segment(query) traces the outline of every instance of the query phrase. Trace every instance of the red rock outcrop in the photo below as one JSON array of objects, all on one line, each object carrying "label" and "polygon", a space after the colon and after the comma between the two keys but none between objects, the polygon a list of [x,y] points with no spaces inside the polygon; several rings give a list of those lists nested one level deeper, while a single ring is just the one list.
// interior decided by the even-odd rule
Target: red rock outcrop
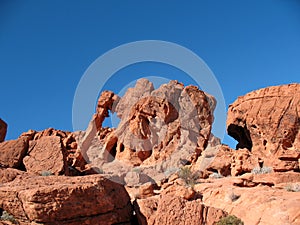
[{"label": "red rock outcrop", "polygon": [[28,138],[24,137],[21,137],[16,140],[5,141],[5,142],[0,143],[0,165],[3,167],[18,168],[22,167],[22,161],[27,152],[28,148]]},{"label": "red rock outcrop", "polygon": [[66,167],[68,166],[63,163],[65,162],[64,157],[64,150],[60,138],[56,136],[44,136],[39,139],[31,141],[30,144],[28,154],[23,160],[27,172],[30,172],[40,174],[44,171],[51,173],[56,175],[63,174]]},{"label": "red rock outcrop", "polygon": [[144,199],[138,199],[135,204],[135,208],[137,213],[139,224],[144,225],[150,225],[173,224],[177,225],[186,224],[203,224],[212,225],[227,214],[223,211],[212,207],[208,207],[204,205],[200,199],[189,201],[185,199],[178,196],[168,195],[163,195],[159,197],[154,196],[150,198]]},{"label": "red rock outcrop", "polygon": [[70,132],[58,130],[51,128],[38,132],[31,130],[22,134],[21,134],[20,138],[24,138],[26,137],[29,141],[29,147],[28,152],[26,156],[23,160],[27,171],[39,174],[44,171],[50,172],[54,174],[76,175],[80,174],[86,170],[86,162],[81,153],[77,148],[77,143],[75,139],[75,135]]},{"label": "red rock outcrop", "polygon": [[4,141],[5,139],[6,134],[7,130],[7,123],[6,125],[5,121],[3,121],[0,117],[0,143]]},{"label": "red rock outcrop", "polygon": [[237,99],[234,103],[229,106],[227,124],[228,133],[239,142],[236,148],[247,148],[255,155],[262,158],[265,166],[272,166],[275,171],[283,171],[294,170],[299,171],[300,145],[300,84],[291,84],[287,85],[277,86],[266,88],[251,92]]},{"label": "red rock outcrop", "polygon": [[199,157],[197,161],[193,166],[193,170],[196,171],[196,170],[203,171],[203,177],[206,177],[210,174],[214,172],[219,174],[223,176],[236,176],[251,172],[255,168],[259,168],[261,164],[261,161],[258,156],[252,154],[248,149],[244,149],[234,150],[229,147],[225,145],[218,145],[213,147],[209,147],[204,151],[202,152],[201,157]]},{"label": "red rock outcrop", "polygon": [[[93,168],[103,170],[107,173],[113,173],[123,171],[125,175],[134,167],[140,167],[141,172],[152,178],[157,177],[167,169],[172,167],[176,168],[185,164],[196,160],[200,153],[204,150],[208,143],[211,133],[211,128],[213,121],[213,111],[216,103],[214,98],[193,86],[184,87],[184,85],[175,81],[163,85],[155,90],[152,83],[145,79],[139,79],[134,88],[129,88],[124,97],[119,98],[111,92],[105,92],[101,94],[98,103],[97,112],[94,116],[86,132],[77,133],[77,139],[82,153]],[[108,116],[108,110],[117,113],[121,120],[117,128],[108,130],[100,127],[104,117]]]},{"label": "red rock outcrop", "polygon": [[[48,224],[78,225],[83,224],[150,224],[154,225],[175,224],[215,224],[220,218],[230,214],[239,217],[246,224],[300,224],[300,179],[299,172],[300,142],[299,97],[300,85],[296,84],[267,88],[252,92],[240,98],[229,107],[227,126],[229,134],[239,141],[238,150],[231,149],[211,134],[215,99],[192,85],[186,87],[174,80],[155,90],[151,82],[141,78],[134,88],[130,88],[122,98],[109,91],[105,91],[100,95],[95,113],[86,131],[70,132],[56,130],[52,128],[39,132],[31,130],[21,135],[17,140],[0,143],[0,213],[3,209],[13,216],[21,225]],[[117,128],[102,128],[103,122],[110,112],[118,115],[121,120]],[[273,167],[267,174],[255,174],[255,169]],[[0,220],[0,224],[11,224]],[[133,215],[133,203],[136,217]]]},{"label": "red rock outcrop", "polygon": [[[262,174],[260,175],[246,174],[238,178],[231,178],[211,179],[210,182],[204,182],[195,186],[195,190],[201,193],[202,195],[203,204],[211,207],[218,208],[230,214],[241,218],[244,224],[256,224],[260,225],[269,224],[287,224],[296,225],[300,224],[300,192],[291,192],[286,189],[290,182],[300,182],[300,177],[298,173],[276,173],[274,174]],[[244,183],[251,185],[240,185]]]},{"label": "red rock outcrop", "polygon": [[41,176],[36,176],[18,177],[12,182],[6,183],[0,187],[0,208],[13,215],[16,220],[23,224],[29,223],[34,224],[66,224],[70,225],[93,224],[101,224],[106,225],[130,222],[132,214],[132,209],[130,203],[130,199],[124,188],[120,185],[98,175],[88,175],[90,176],[76,177],[50,176],[45,177]]}]

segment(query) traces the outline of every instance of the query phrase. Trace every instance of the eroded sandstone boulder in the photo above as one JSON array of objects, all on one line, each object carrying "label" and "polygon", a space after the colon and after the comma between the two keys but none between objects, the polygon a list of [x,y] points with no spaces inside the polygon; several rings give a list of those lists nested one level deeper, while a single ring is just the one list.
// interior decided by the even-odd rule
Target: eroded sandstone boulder
[{"label": "eroded sandstone boulder", "polygon": [[0,208],[13,215],[15,219],[22,223],[30,222],[33,224],[80,224],[116,224],[130,222],[132,214],[132,210],[129,197],[123,186],[113,182],[99,175],[88,175],[90,176],[78,177],[48,176],[47,177],[39,176],[35,176],[19,177],[10,183],[6,183],[0,187]]},{"label": "eroded sandstone boulder", "polygon": [[64,155],[65,151],[63,148],[60,137],[55,136],[44,136],[39,139],[31,141],[30,144],[28,154],[23,160],[25,167],[27,171],[33,173],[40,174],[45,171],[56,175],[63,174],[65,169],[68,166],[64,162]]},{"label": "eroded sandstone boulder", "polygon": [[0,143],[4,141],[5,139],[6,134],[7,130],[7,123],[6,125],[5,121],[3,121],[0,117]]},{"label": "eroded sandstone boulder", "polygon": [[26,157],[23,160],[27,171],[39,174],[44,171],[50,172],[54,174],[74,175],[78,175],[83,174],[86,169],[86,162],[79,149],[73,133],[66,131],[57,130],[52,128],[47,129],[39,132],[32,130],[21,134],[20,138],[27,138],[29,141],[29,146]]},{"label": "eroded sandstone boulder", "polygon": [[261,160],[258,156],[251,153],[252,152],[247,149],[232,150],[229,146],[220,144],[212,147],[210,146],[206,148],[198,159],[195,164],[192,165],[192,171],[202,171],[202,177],[206,178],[213,173],[216,173],[223,176],[238,176],[247,173],[251,172],[254,168],[258,168],[262,165]]},{"label": "eroded sandstone boulder", "polygon": [[0,143],[0,165],[3,167],[18,168],[19,170],[21,166],[22,168],[22,162],[23,158],[26,154],[28,149],[28,138],[24,137],[20,137],[19,139],[7,141]]},{"label": "eroded sandstone boulder", "polygon": [[299,171],[300,143],[300,84],[290,84],[286,85],[270,87],[251,92],[237,99],[234,103],[229,106],[227,124],[227,132],[239,142],[236,148],[246,148],[259,157],[263,159],[264,165],[273,167],[275,171],[283,171],[294,170]]},{"label": "eroded sandstone boulder", "polygon": [[177,225],[186,224],[203,224],[212,225],[216,223],[220,218],[225,216],[227,213],[219,209],[212,207],[208,207],[204,205],[200,199],[189,201],[185,199],[178,196],[168,195],[163,195],[159,198],[157,197],[153,197],[145,199],[138,199],[135,203],[135,208],[137,213],[139,224],[144,225],[150,225],[173,224]]}]

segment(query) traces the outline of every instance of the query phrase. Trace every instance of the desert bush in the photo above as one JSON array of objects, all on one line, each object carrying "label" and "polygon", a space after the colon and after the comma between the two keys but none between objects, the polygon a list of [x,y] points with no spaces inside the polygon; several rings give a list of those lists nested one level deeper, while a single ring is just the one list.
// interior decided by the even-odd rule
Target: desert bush
[{"label": "desert bush", "polygon": [[41,174],[41,176],[50,176],[54,174],[50,171],[42,171]]},{"label": "desert bush", "polygon": [[215,224],[218,225],[244,225],[244,222],[240,219],[237,217],[233,215],[229,215],[227,216],[222,218]]},{"label": "desert bush", "polygon": [[184,167],[180,168],[180,169],[178,173],[178,176],[184,180],[186,184],[187,185],[193,187],[197,182],[198,177],[199,179],[199,174],[197,173],[192,172],[190,168],[191,167]]},{"label": "desert bush", "polygon": [[285,188],[286,191],[293,192],[300,192],[300,185],[298,184],[288,184]]},{"label": "desert bush", "polygon": [[7,212],[8,211],[3,211],[1,216],[0,219],[0,220],[9,221],[14,224],[19,224],[14,217]]},{"label": "desert bush", "polygon": [[252,169],[251,173],[254,174],[265,174],[272,173],[273,171],[272,167],[256,167]]},{"label": "desert bush", "polygon": [[223,178],[223,175],[222,175],[218,173],[215,172],[209,175],[210,178],[220,179],[218,178]]},{"label": "desert bush", "polygon": [[232,202],[233,202],[239,199],[240,197],[240,195],[238,195],[233,192],[229,194],[228,197]]}]

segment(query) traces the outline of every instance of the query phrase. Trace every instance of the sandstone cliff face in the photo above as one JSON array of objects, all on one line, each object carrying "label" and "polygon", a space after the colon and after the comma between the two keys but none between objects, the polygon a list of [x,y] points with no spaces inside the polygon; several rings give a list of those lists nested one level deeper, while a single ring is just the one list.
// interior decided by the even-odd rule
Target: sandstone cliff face
[{"label": "sandstone cliff face", "polygon": [[273,167],[277,171],[299,170],[300,144],[300,84],[292,84],[265,88],[251,92],[244,96],[238,98],[234,103],[230,105],[228,112],[227,129],[229,134],[239,142],[237,148],[247,148],[254,154],[263,159],[264,165]]}]

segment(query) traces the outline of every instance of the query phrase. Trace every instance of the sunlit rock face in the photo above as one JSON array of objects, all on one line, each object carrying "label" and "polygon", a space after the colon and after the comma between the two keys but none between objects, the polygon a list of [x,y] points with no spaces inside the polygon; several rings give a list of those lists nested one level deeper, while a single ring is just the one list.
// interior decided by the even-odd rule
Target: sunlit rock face
[{"label": "sunlit rock face", "polygon": [[249,93],[244,96],[238,98],[234,103],[229,106],[227,124],[228,133],[239,142],[236,148],[247,148],[254,154],[263,159],[265,166],[272,166],[277,171],[299,170],[300,144],[300,84],[290,84],[286,85],[269,87],[254,91]]},{"label": "sunlit rock face", "polygon": [[[216,102],[214,98],[200,90],[194,86],[186,86],[176,81],[171,81],[167,84],[162,85],[158,89],[154,89],[153,84],[149,81],[145,79],[139,79],[134,88],[129,88],[122,98],[118,97],[114,93],[106,91],[102,93],[98,101],[96,112],[86,132],[78,134],[81,150],[93,168],[102,170],[108,173],[126,173],[134,167],[148,176],[152,178],[158,177],[168,170],[177,169],[183,165],[191,163],[195,161],[207,145],[211,133],[211,129],[213,121],[213,112]],[[103,118],[109,115],[109,111],[117,114],[120,119],[118,127],[111,129],[102,127]]]}]

